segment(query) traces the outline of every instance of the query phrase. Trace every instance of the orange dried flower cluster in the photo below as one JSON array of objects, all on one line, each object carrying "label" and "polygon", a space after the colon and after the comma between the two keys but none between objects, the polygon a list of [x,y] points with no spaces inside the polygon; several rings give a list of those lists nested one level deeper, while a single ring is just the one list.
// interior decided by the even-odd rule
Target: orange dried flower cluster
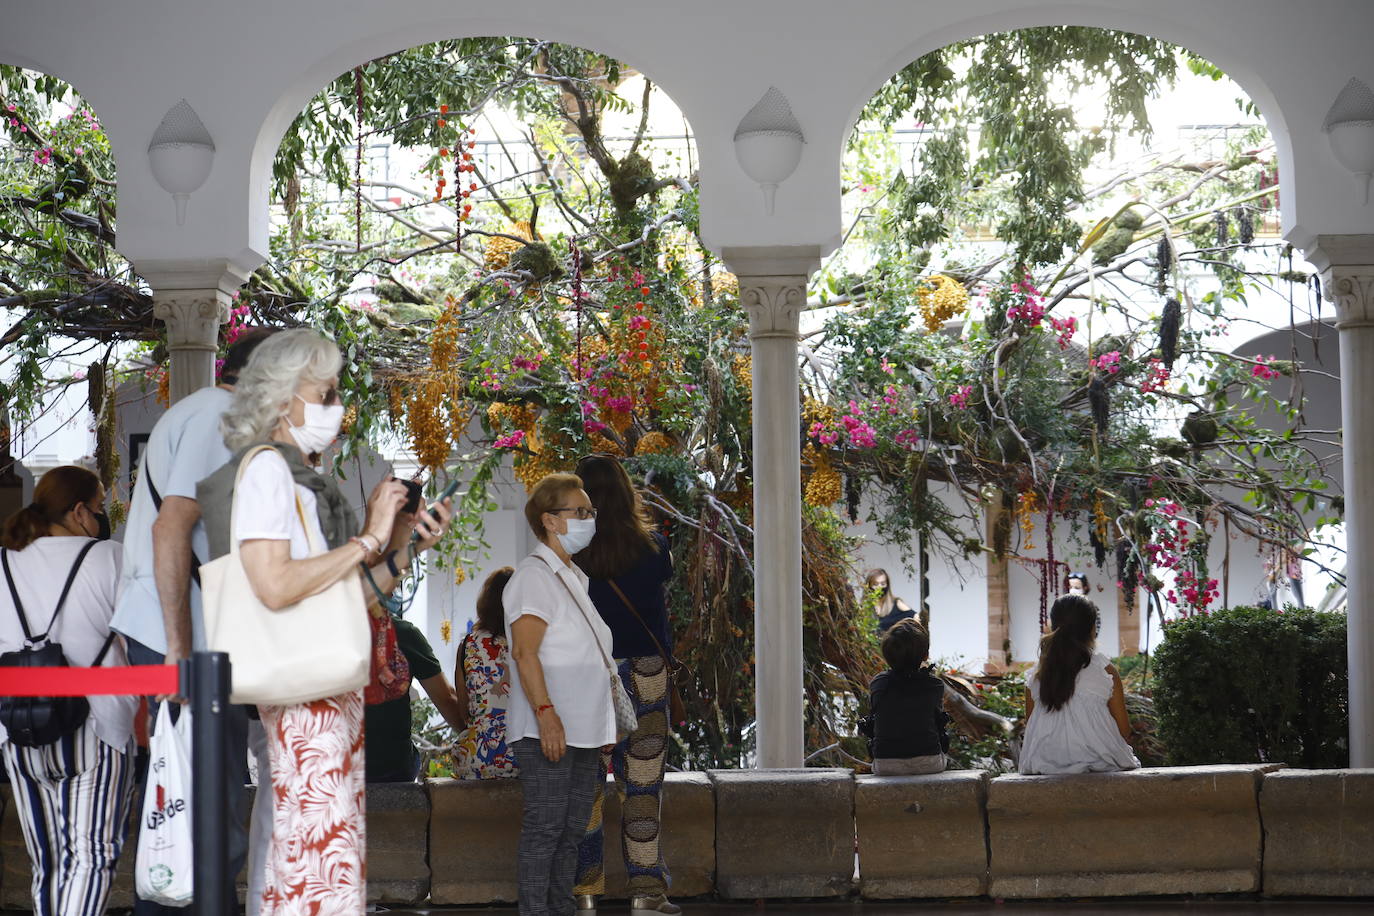
[{"label": "orange dried flower cluster", "polygon": [[819,507],[829,506],[840,500],[843,495],[843,484],[841,475],[830,462],[829,456],[809,443],[802,453],[803,462],[811,465],[812,469],[804,485],[804,499],[808,504]]},{"label": "orange dried flower cluster", "polygon": [[537,425],[528,431],[523,444],[533,454],[517,454],[514,464],[514,473],[529,493],[544,476],[551,473],[570,470],[572,464],[559,456],[559,450],[545,441],[542,430]]},{"label": "orange dried flower cluster", "polygon": [[[494,236],[487,239],[484,245],[484,268],[489,271],[495,271],[504,270],[509,264],[510,258],[513,253],[524,246],[518,241],[504,236]],[[530,227],[528,222],[522,221],[516,223],[509,234],[518,236],[527,240],[531,240]]]},{"label": "orange dried flower cluster", "polygon": [[961,283],[952,277],[941,274],[929,279],[917,292],[917,301],[927,330],[932,333],[939,331],[944,322],[962,313],[967,307],[969,297],[967,290]]},{"label": "orange dried flower cluster", "polygon": [[430,362],[433,369],[443,371],[453,368],[458,354],[458,339],[465,329],[462,325],[457,300],[450,296],[446,300],[445,305],[436,319],[433,332],[430,338]]},{"label": "orange dried flower cluster", "polygon": [[444,416],[446,409],[445,403],[449,387],[442,376],[430,375],[417,380],[411,387],[406,402],[405,415],[412,449],[421,466],[435,470],[445,463],[451,450],[449,432]]},{"label": "orange dried flower cluster", "polygon": [[752,354],[740,354],[735,356],[732,371],[737,383],[747,398],[752,399]]},{"label": "orange dried flower cluster", "polygon": [[1024,536],[1023,550],[1029,550],[1034,548],[1033,538],[1034,528],[1034,515],[1040,508],[1039,496],[1033,491],[1028,490],[1018,494],[1017,500],[1016,515]]},{"label": "orange dried flower cluster", "polygon": [[657,454],[671,454],[675,449],[674,442],[669,435],[661,431],[653,430],[643,435],[636,444],[635,453],[638,456]]},{"label": "orange dried flower cluster", "polygon": [[1111,519],[1105,510],[1105,506],[1100,496],[1094,499],[1093,510],[1094,521],[1098,538],[1102,544],[1110,544],[1109,535]]}]

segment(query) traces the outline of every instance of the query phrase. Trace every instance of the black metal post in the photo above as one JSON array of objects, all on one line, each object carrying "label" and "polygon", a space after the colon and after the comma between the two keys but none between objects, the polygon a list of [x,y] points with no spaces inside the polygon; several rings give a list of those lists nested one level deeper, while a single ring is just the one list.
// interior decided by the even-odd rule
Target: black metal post
[{"label": "black metal post", "polygon": [[188,695],[192,717],[192,812],[194,833],[193,844],[193,904],[195,916],[231,916],[227,909],[233,876],[227,875],[228,845],[228,801],[224,795],[230,679],[229,656],[222,652],[197,652],[179,664],[182,691]]}]

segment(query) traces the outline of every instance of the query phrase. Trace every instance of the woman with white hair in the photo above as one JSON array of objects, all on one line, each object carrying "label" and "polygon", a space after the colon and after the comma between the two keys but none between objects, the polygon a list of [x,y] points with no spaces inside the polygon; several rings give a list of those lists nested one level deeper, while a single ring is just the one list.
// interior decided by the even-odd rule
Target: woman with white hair
[{"label": "woman with white hair", "polygon": [[[392,589],[410,557],[405,548],[413,520],[399,513],[408,493],[399,480],[385,480],[371,493],[361,534],[352,510],[332,478],[314,471],[310,456],[323,454],[338,436],[344,411],[337,384],[342,357],[334,344],[312,329],[280,331],[257,348],[242,373],[221,426],[226,445],[236,453],[229,463],[199,484],[197,494],[205,519],[212,557],[229,552],[231,538],[237,542],[245,573],[259,601],[273,610],[283,609],[344,579],[358,579],[360,564],[368,568],[382,593]],[[262,915],[308,912],[322,916],[362,914],[366,907],[364,824],[365,777],[362,690],[301,704],[258,707],[268,738],[275,796],[271,845],[267,859]],[[437,520],[422,511],[415,526],[420,551],[434,545],[449,524],[449,506],[436,505]],[[239,463],[250,449],[265,444],[274,448],[253,455],[239,478]],[[327,552],[311,554],[310,540],[329,545]]]}]

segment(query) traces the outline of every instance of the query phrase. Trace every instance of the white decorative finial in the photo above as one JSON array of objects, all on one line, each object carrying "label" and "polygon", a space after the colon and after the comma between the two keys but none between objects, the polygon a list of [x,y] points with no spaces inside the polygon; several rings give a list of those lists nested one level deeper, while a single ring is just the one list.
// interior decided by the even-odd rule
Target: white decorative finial
[{"label": "white decorative finial", "polygon": [[764,195],[766,212],[773,215],[776,190],[779,184],[793,173],[799,163],[805,140],[804,133],[785,96],[775,87],[770,86],[761,98],[742,118],[734,134],[737,158],[746,174],[761,185]]},{"label": "white decorative finial", "polygon": [[176,219],[178,226],[184,224],[189,195],[200,188],[208,177],[216,148],[211,135],[198,115],[186,100],[182,99],[166,113],[150,140],[148,155],[154,177],[162,188],[172,194],[176,208]]}]

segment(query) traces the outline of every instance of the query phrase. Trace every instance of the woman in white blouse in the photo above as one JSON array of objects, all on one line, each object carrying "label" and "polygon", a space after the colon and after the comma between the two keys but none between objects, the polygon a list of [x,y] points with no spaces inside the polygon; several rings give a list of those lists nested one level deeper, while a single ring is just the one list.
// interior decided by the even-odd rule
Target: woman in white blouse
[{"label": "woman in white blouse", "polygon": [[[34,746],[44,736],[7,733],[0,724],[0,742],[25,842],[32,862],[33,910],[40,916],[92,916],[103,913],[124,841],[134,765],[133,722],[137,700],[131,696],[91,696],[85,721],[64,737]],[[46,633],[49,641],[60,645],[67,663],[74,666],[121,666],[126,664],[123,646],[110,631],[121,559],[121,545],[111,541],[103,487],[97,475],[82,467],[64,466],[47,471],[36,485],[32,503],[7,518],[0,539],[4,584],[0,586],[0,653],[16,652],[26,646],[25,625],[35,639]],[[27,720],[21,711],[6,711],[3,719],[17,723]]]},{"label": "woman in white blouse", "polygon": [[1086,597],[1072,594],[1057,599],[1050,611],[1051,630],[1042,640],[1038,664],[1026,674],[1027,725],[1018,769],[1021,774],[1063,774],[1127,770],[1141,766],[1126,740],[1131,733],[1120,676],[1106,657],[1094,650],[1099,610]]},{"label": "woman in white blouse", "polygon": [[616,730],[607,663],[612,649],[612,635],[587,596],[587,578],[570,559],[594,537],[596,512],[576,475],[551,473],[534,486],[524,510],[527,521],[540,543],[519,565],[503,593],[507,635],[514,663],[507,714],[507,738],[517,759],[524,800],[518,867],[518,903],[521,916],[572,913],[577,846],[586,830],[598,779],[604,779],[599,755],[615,743]]}]

